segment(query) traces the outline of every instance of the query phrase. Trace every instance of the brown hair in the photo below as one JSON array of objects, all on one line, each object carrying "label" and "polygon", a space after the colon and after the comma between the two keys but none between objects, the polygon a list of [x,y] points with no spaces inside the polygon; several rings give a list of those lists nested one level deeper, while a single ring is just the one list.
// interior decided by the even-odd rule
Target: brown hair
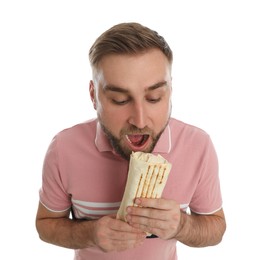
[{"label": "brown hair", "polygon": [[106,55],[111,54],[136,54],[153,48],[157,48],[161,50],[167,58],[170,64],[172,63],[173,57],[172,51],[167,43],[163,37],[159,35],[156,31],[150,29],[138,23],[121,23],[112,27],[99,36],[94,43],[90,49],[89,54],[89,58],[91,66],[96,68],[101,59]]}]

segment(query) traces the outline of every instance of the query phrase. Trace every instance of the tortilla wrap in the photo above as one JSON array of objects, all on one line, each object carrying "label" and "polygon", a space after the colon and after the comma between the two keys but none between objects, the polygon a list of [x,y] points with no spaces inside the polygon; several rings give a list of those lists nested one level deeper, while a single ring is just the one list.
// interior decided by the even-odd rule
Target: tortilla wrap
[{"label": "tortilla wrap", "polygon": [[154,155],[150,153],[136,152],[132,152],[130,158],[128,174],[125,190],[121,204],[119,209],[117,213],[117,219],[121,220],[126,221],[126,208],[129,206],[137,206],[134,202],[136,198],[160,198],[162,194],[164,188],[166,184],[167,179],[172,166],[169,162],[160,155]]}]

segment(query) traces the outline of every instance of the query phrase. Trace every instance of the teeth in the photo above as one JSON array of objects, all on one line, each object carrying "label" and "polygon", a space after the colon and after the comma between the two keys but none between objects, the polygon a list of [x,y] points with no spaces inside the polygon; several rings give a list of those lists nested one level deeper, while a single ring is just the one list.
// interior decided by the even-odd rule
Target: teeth
[{"label": "teeth", "polygon": [[127,134],[126,137],[126,138],[129,142],[130,143],[132,144],[131,140],[129,138]]},{"label": "teeth", "polygon": [[125,135],[126,138],[129,143],[135,146],[140,146],[145,143],[149,136],[148,134],[133,134],[131,135]]}]

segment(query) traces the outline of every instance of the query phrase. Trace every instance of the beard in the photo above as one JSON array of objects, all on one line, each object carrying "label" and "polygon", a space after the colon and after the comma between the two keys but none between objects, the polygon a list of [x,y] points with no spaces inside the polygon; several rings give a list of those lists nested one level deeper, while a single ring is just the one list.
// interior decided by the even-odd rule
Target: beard
[{"label": "beard", "polygon": [[133,125],[127,128],[123,128],[120,133],[120,138],[115,137],[107,127],[99,120],[102,129],[106,135],[109,141],[116,153],[123,157],[125,159],[129,161],[132,150],[127,147],[127,146],[123,144],[123,137],[127,134],[148,134],[152,141],[149,147],[143,151],[141,152],[151,153],[154,149],[157,143],[169,122],[169,118],[165,125],[162,129],[158,134],[153,133],[153,131],[147,127],[143,128],[145,129],[140,129]]}]

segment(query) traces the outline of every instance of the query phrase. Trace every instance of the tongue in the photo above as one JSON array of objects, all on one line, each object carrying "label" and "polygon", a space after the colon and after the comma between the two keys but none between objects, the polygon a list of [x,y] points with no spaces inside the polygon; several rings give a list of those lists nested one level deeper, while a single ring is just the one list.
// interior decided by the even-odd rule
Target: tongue
[{"label": "tongue", "polygon": [[144,135],[129,135],[128,137],[132,144],[136,145],[140,145],[144,138]]}]

